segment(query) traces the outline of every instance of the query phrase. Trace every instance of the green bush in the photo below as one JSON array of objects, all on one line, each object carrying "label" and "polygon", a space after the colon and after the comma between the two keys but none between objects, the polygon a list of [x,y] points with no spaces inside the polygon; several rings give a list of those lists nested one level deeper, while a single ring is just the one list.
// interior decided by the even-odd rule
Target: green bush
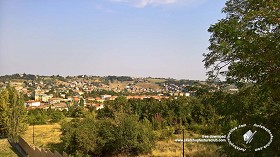
[{"label": "green bush", "polygon": [[56,123],[62,120],[63,118],[64,120],[64,114],[60,111],[53,111],[50,115],[50,122],[55,123]]},{"label": "green bush", "polygon": [[36,110],[32,110],[28,111],[28,123],[30,124],[39,125],[46,124],[46,123],[48,119],[48,117],[47,112],[41,109],[34,109]]},{"label": "green bush", "polygon": [[154,144],[155,137],[150,123],[147,119],[140,123],[139,117],[125,114],[119,114],[116,119],[110,119],[96,120],[93,118],[75,119],[70,122],[62,124],[62,129],[63,133],[61,138],[68,153],[73,155],[78,154],[99,156],[103,156],[117,154],[121,154],[136,155],[150,152],[155,143]]}]

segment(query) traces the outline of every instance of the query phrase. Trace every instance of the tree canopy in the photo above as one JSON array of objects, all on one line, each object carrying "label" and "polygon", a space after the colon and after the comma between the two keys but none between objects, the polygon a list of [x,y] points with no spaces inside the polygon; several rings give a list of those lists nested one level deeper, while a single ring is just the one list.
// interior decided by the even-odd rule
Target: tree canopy
[{"label": "tree canopy", "polygon": [[209,49],[211,53],[204,54],[205,58],[204,60],[206,68],[212,68],[208,75],[212,77],[217,75],[222,72],[224,68],[228,67],[228,69],[225,73],[228,79],[236,81],[245,81],[256,82],[260,84],[265,84],[273,86],[277,85],[280,86],[280,39],[280,30],[279,26],[280,22],[280,4],[279,0],[269,0],[265,1],[259,0],[230,0],[226,2],[226,7],[221,11],[226,14],[226,17],[210,27],[208,31],[211,33]]},{"label": "tree canopy", "polygon": [[213,94],[211,98],[206,100],[211,101],[221,118],[220,124],[226,130],[237,124],[252,123],[256,123],[264,125],[270,129],[274,137],[274,141],[266,150],[259,152],[254,151],[245,153],[241,153],[226,145],[222,148],[224,153],[230,156],[253,156],[257,155],[266,156],[279,156],[280,148],[279,140],[280,136],[279,132],[280,94],[280,30],[279,26],[280,22],[280,0],[228,0],[225,7],[222,11],[227,16],[211,26],[208,31],[211,33],[209,50],[211,51],[204,55],[204,66],[211,69],[208,73],[210,80],[221,74],[226,76],[227,81],[243,85],[239,92],[233,95],[217,93]]},{"label": "tree canopy", "polygon": [[17,141],[19,134],[23,132],[26,128],[26,111],[24,107],[23,95],[17,92],[15,88],[11,87],[8,86],[7,88],[0,91],[0,138],[7,138],[7,137],[12,141]]}]

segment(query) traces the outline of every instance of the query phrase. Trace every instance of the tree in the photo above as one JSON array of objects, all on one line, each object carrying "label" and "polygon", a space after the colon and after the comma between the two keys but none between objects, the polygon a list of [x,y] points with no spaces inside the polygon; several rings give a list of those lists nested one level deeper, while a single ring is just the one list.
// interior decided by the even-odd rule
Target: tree
[{"label": "tree", "polygon": [[149,121],[146,118],[143,123],[139,122],[138,120],[139,120],[138,116],[125,114],[121,114],[119,115],[118,115],[115,121],[116,121],[117,127],[116,129],[117,131],[116,135],[118,135],[116,138],[116,149],[118,152],[127,154],[132,155],[137,155],[143,153],[148,153],[154,145],[154,135],[152,130],[152,126]]},{"label": "tree", "polygon": [[7,137],[12,141],[17,141],[19,134],[23,132],[26,128],[26,111],[24,107],[24,102],[22,94],[18,93],[15,88],[10,87],[8,86],[7,88],[2,90],[0,94],[0,122],[1,129],[0,132],[1,137],[7,138],[5,137]]},{"label": "tree", "polygon": [[28,111],[28,120],[29,124],[38,125],[46,124],[46,123],[48,119],[47,115],[47,111],[46,111],[42,109],[34,109],[36,110],[32,110]]},{"label": "tree", "polygon": [[54,111],[50,114],[50,118],[52,123],[56,123],[60,121],[64,118],[63,112],[61,111],[56,110]]},{"label": "tree", "polygon": [[3,138],[7,137],[8,133],[8,129],[9,117],[9,108],[8,104],[9,94],[7,90],[2,90],[0,94],[0,137]]},{"label": "tree", "polygon": [[95,120],[95,118],[89,117],[82,119],[75,119],[62,125],[62,129],[63,133],[61,138],[64,144],[65,148],[69,154],[85,156],[87,155],[98,156],[111,156],[115,154],[124,154],[135,155],[149,152],[154,145],[154,136],[150,122],[148,120],[144,120],[144,122],[139,121],[138,117],[134,115],[130,115],[121,113],[117,117],[116,119],[107,119]]},{"label": "tree", "polygon": [[[261,122],[273,132],[274,139],[280,139],[279,128],[280,111],[280,35],[280,30],[279,26],[280,22],[280,4],[278,0],[269,0],[265,1],[255,0],[228,0],[223,11],[227,16],[215,24],[211,25],[208,31],[211,33],[209,50],[209,54],[204,54],[205,67],[212,69],[208,72],[210,80],[216,77],[220,74],[225,74],[227,81],[245,85],[242,93],[232,96],[229,95],[224,98],[232,105],[223,106],[223,110],[230,113],[227,116],[239,123],[245,123],[249,121],[256,121]],[[269,149],[270,155],[267,150],[261,152],[263,156],[279,156],[280,148],[280,140],[274,140]],[[229,69],[224,71],[225,67]],[[258,107],[256,110],[253,106]],[[233,154],[239,156],[241,154]],[[251,152],[251,154],[257,152]]]},{"label": "tree", "polygon": [[78,106],[79,107],[74,106],[70,106],[69,109],[69,115],[72,117],[78,118],[79,117],[80,118],[85,116],[86,114],[86,109],[85,111],[84,107]]},{"label": "tree", "polygon": [[280,31],[279,24],[280,22],[279,1],[275,0],[264,1],[242,0],[229,0],[222,12],[226,14],[226,18],[220,20],[218,23],[211,25],[208,31],[211,33],[209,49],[211,53],[204,54],[205,58],[204,60],[206,69],[207,68],[213,67],[209,74],[219,74],[223,68],[228,66],[228,70],[226,73],[227,78],[236,81],[249,81],[256,82],[260,84],[279,85],[280,67],[280,45],[279,41],[280,37]]},{"label": "tree", "polygon": [[79,106],[84,107],[84,99],[82,97],[79,101]]}]

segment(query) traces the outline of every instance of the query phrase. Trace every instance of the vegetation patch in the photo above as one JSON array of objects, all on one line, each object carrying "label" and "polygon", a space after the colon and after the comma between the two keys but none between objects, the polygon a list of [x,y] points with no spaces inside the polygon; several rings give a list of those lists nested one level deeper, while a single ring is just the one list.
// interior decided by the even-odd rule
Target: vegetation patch
[{"label": "vegetation patch", "polygon": [[0,157],[16,157],[18,156],[14,151],[12,147],[9,143],[7,139],[0,139]]},{"label": "vegetation patch", "polygon": [[[34,145],[43,148],[47,148],[52,150],[54,149],[60,151],[61,151],[60,147],[56,148],[53,148],[52,145],[56,145],[61,143],[60,137],[61,133],[61,128],[60,124],[56,123],[55,123],[51,125],[35,125],[34,128]],[[29,144],[33,144],[33,127],[34,126],[30,125],[27,130],[22,136]]]}]

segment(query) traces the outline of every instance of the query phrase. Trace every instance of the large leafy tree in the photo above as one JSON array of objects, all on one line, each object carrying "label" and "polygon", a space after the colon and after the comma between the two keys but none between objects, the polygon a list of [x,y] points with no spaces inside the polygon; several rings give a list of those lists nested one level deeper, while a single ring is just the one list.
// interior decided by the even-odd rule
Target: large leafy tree
[{"label": "large leafy tree", "polygon": [[0,138],[4,138],[8,137],[11,141],[17,141],[19,134],[23,132],[26,128],[26,111],[24,105],[23,95],[17,92],[16,89],[8,86],[7,88],[2,90],[0,93]]},{"label": "large leafy tree", "polygon": [[280,30],[279,26],[280,22],[280,4],[279,0],[269,0],[265,1],[261,0],[230,0],[226,2],[226,7],[222,10],[226,15],[226,17],[210,27],[208,31],[211,33],[209,49],[211,53],[204,54],[205,58],[204,60],[206,68],[212,68],[211,75],[209,76],[215,76],[221,72],[223,72],[223,67],[228,67],[228,70],[226,74],[227,78],[236,81],[247,81],[256,82],[260,84],[276,85],[280,85],[279,75],[280,77]]},{"label": "large leafy tree", "polygon": [[[246,84],[250,83],[251,87],[242,90],[237,98],[233,96],[229,99],[232,105],[223,105],[224,111],[231,111],[227,115],[231,120],[235,120],[239,123],[244,123],[252,121],[257,121],[263,124],[271,130],[274,136],[274,140],[269,149],[271,154],[266,154],[267,150],[263,155],[270,156],[278,156],[280,151],[279,117],[280,109],[280,41],[280,0],[228,0],[223,11],[227,16],[215,24],[211,25],[208,31],[211,33],[209,50],[209,54],[204,54],[205,67],[210,69],[209,73],[209,78],[215,78],[220,74],[224,74],[229,82]],[[251,106],[250,112],[246,109]],[[238,106],[237,110],[234,109]]]}]

